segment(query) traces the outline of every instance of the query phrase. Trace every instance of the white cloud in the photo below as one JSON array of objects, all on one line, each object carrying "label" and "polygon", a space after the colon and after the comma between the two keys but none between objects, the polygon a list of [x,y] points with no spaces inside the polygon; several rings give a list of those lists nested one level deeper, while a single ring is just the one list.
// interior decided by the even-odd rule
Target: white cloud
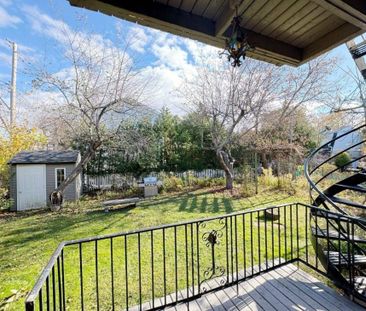
[{"label": "white cloud", "polygon": [[9,73],[1,73],[0,71],[0,81],[4,81],[9,80],[11,76],[10,75]]},{"label": "white cloud", "polygon": [[0,6],[0,28],[4,27],[17,27],[15,26],[23,21],[17,16],[13,15],[12,15],[5,10],[5,8]]},{"label": "white cloud", "polygon": [[8,42],[4,39],[0,39],[0,47],[8,49],[6,48],[10,48],[10,46],[9,42]]},{"label": "white cloud", "polygon": [[[34,49],[28,46],[21,44],[17,43],[18,51],[19,51],[23,53],[29,52],[33,52],[34,50]],[[10,51],[11,49],[11,44],[10,46],[11,39],[10,42],[5,39],[0,39],[0,47],[7,49]]]},{"label": "white cloud", "polygon": [[0,53],[0,62],[7,64],[5,65],[10,65],[12,61],[12,58],[10,52],[9,54],[1,52]]},{"label": "white cloud", "polygon": [[[126,31],[127,37],[125,37],[129,45],[130,50],[139,53],[150,62],[145,68],[140,68],[145,76],[153,77],[153,82],[149,89],[149,95],[143,100],[154,109],[159,109],[165,105],[175,113],[182,114],[183,99],[177,92],[186,77],[190,77],[194,74],[196,66],[202,58],[218,54],[219,50],[192,40],[176,36],[157,30],[133,24],[123,22],[119,22],[116,29],[117,37],[119,32]],[[89,34],[75,31],[68,25],[61,20],[56,20],[41,11],[35,6],[24,5],[22,9],[30,23],[32,30],[43,36],[50,38],[59,43],[61,47],[65,49],[65,55],[68,56],[66,47],[70,45],[70,37],[75,46],[82,44],[88,44],[93,53],[106,53],[111,55],[119,49],[118,42],[107,39],[100,34],[95,34],[91,36]],[[65,74],[67,69],[60,69],[59,74]],[[44,92],[41,96],[47,96]]]},{"label": "white cloud", "polygon": [[149,77],[153,77],[154,80],[150,87],[152,96],[151,96],[145,100],[145,103],[155,110],[159,110],[163,107],[168,107],[173,113],[178,114],[183,114],[183,110],[181,109],[183,102],[182,98],[179,96],[177,91],[183,82],[182,75],[181,71],[174,70],[164,65],[158,66],[149,66],[144,69],[143,74]]},{"label": "white cloud", "polygon": [[146,44],[148,43],[149,39],[145,32],[143,28],[135,26],[130,29],[130,30],[127,37],[128,43],[131,49],[137,51],[135,52],[143,53],[145,50]]},{"label": "white cloud", "polygon": [[[26,67],[28,63],[32,62],[39,56],[36,54],[34,49],[25,45],[17,43],[18,51],[18,71],[22,71]],[[11,72],[12,56],[12,48],[10,42],[4,39],[0,39],[0,59],[1,69],[5,69],[6,72]],[[0,80],[5,80],[1,76],[0,72]],[[4,78],[5,74],[2,74]]]},{"label": "white cloud", "polygon": [[219,57],[219,53],[223,51],[215,47],[207,45],[197,41],[185,38],[182,38],[182,40],[189,53],[193,59],[194,63],[199,63],[203,59],[211,58],[213,55],[217,55],[217,57]]},{"label": "white cloud", "polygon": [[178,46],[174,46],[166,44],[167,45],[159,45],[155,43],[152,46],[152,51],[157,58],[159,59],[159,63],[175,69],[184,67],[187,63],[188,59],[188,53],[184,50]]},{"label": "white cloud", "polygon": [[72,32],[69,26],[62,21],[54,19],[48,15],[41,12],[36,6],[30,5],[24,5],[21,9],[27,17],[30,23],[33,30],[41,34],[52,38],[60,42],[67,42],[67,37],[65,37],[65,33]]},{"label": "white cloud", "polygon": [[[73,51],[80,51],[88,53],[82,57],[107,58],[112,58],[114,54],[118,49],[117,45],[110,40],[105,38],[101,35],[96,33],[90,33],[79,31],[75,31],[70,27],[64,21],[55,19],[40,11],[36,6],[24,5],[22,9],[30,23],[33,30],[43,36],[45,36],[54,40],[61,45],[61,52],[58,48],[58,53],[64,53],[64,56],[70,57],[73,49]],[[62,54],[57,54],[57,57],[61,58]]]},{"label": "white cloud", "polygon": [[65,104],[65,100],[59,92],[38,90],[33,90],[18,98],[18,103],[17,107],[21,113],[18,114],[19,118],[22,115],[25,121],[31,125],[41,128],[43,126],[38,122],[47,115],[51,114]]}]

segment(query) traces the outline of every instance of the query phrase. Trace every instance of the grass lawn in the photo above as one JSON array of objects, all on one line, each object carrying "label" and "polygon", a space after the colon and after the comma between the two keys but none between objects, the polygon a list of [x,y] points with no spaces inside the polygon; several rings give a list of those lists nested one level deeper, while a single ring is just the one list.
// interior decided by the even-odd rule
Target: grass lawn
[{"label": "grass lawn", "polygon": [[[47,262],[59,243],[64,240],[70,240],[137,229],[224,214],[247,209],[292,202],[306,202],[306,197],[298,197],[282,192],[266,192],[259,195],[244,199],[235,199],[224,193],[212,193],[206,190],[200,190],[192,193],[182,194],[164,195],[144,201],[137,208],[121,210],[104,213],[96,199],[88,199],[69,206],[56,213],[46,211],[4,216],[0,216],[0,310],[24,310],[24,298],[35,282],[41,270]],[[18,293],[9,300],[16,300],[10,303],[5,303],[6,299],[14,294]],[[103,254],[103,246],[101,245],[99,254]],[[144,257],[147,262],[150,260]]]}]

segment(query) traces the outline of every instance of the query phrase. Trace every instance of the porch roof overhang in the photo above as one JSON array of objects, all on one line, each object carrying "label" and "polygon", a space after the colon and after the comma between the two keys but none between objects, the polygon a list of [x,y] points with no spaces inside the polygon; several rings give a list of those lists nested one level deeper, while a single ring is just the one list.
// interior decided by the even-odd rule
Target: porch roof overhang
[{"label": "porch roof overhang", "polygon": [[235,6],[237,6],[239,14],[242,14],[242,27],[248,32],[248,41],[254,48],[247,56],[279,65],[287,64],[294,66],[298,66],[365,32],[366,32],[366,5],[364,0],[219,0],[68,0],[71,5],[105,13],[120,18],[174,34],[193,39],[216,47],[223,48],[235,13]]}]

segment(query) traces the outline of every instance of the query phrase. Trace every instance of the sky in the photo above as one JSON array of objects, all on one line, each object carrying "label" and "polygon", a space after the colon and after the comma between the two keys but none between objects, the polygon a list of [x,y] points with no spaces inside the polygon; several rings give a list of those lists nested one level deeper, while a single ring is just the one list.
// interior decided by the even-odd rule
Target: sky
[{"label": "sky", "polygon": [[[154,95],[150,99],[150,105],[157,110],[164,106],[168,107],[174,113],[180,114],[185,112],[182,108],[182,99],[176,96],[174,91],[181,85],[184,76],[188,76],[194,68],[197,57],[197,49],[203,46],[194,41],[155,30],[99,13],[70,6],[68,0],[0,0],[0,83],[6,83],[10,81],[11,73],[11,51],[8,40],[18,43],[19,54],[18,87],[19,92],[18,101],[18,109],[20,113],[27,113],[26,105],[34,105],[40,96],[47,96],[47,94],[31,94],[25,95],[31,88],[32,82],[28,64],[33,62],[42,63],[55,72],[63,69],[63,63],[54,61],[52,57],[56,44],[61,42],[60,33],[60,28],[67,27],[71,30],[83,31],[79,25],[84,25],[84,30],[99,34],[103,39],[110,40],[114,44],[113,40],[116,29],[121,29],[129,36],[134,38],[131,50],[140,61],[140,66],[144,67],[160,81]],[[336,56],[343,68],[349,67],[354,68],[353,61],[346,48],[344,44],[329,53],[329,57]],[[340,78],[339,72],[334,74],[336,79]],[[213,48],[206,46],[202,48],[213,50]],[[6,93],[3,97],[7,98]]]}]

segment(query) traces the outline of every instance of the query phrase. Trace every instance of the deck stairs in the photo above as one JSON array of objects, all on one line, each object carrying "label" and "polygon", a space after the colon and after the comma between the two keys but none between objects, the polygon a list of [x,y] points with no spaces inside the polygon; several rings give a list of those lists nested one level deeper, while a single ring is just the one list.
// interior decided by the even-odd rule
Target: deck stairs
[{"label": "deck stairs", "polygon": [[[323,212],[319,210],[311,210],[311,239],[318,258],[330,277],[337,286],[343,289],[356,301],[366,307],[366,227],[365,223],[366,213],[366,180],[365,151],[361,151],[366,141],[366,123],[330,140],[312,152],[305,163],[305,173],[310,186],[310,200],[312,205],[334,213]],[[350,153],[355,147],[362,152],[357,156],[351,157],[350,161],[338,168],[335,164],[335,159],[346,150]],[[340,150],[335,151],[329,150],[329,146],[334,144],[338,139],[338,146],[340,141],[347,141],[346,136],[356,134],[363,140],[354,142]],[[352,216],[355,221],[351,226],[345,215]]]}]

